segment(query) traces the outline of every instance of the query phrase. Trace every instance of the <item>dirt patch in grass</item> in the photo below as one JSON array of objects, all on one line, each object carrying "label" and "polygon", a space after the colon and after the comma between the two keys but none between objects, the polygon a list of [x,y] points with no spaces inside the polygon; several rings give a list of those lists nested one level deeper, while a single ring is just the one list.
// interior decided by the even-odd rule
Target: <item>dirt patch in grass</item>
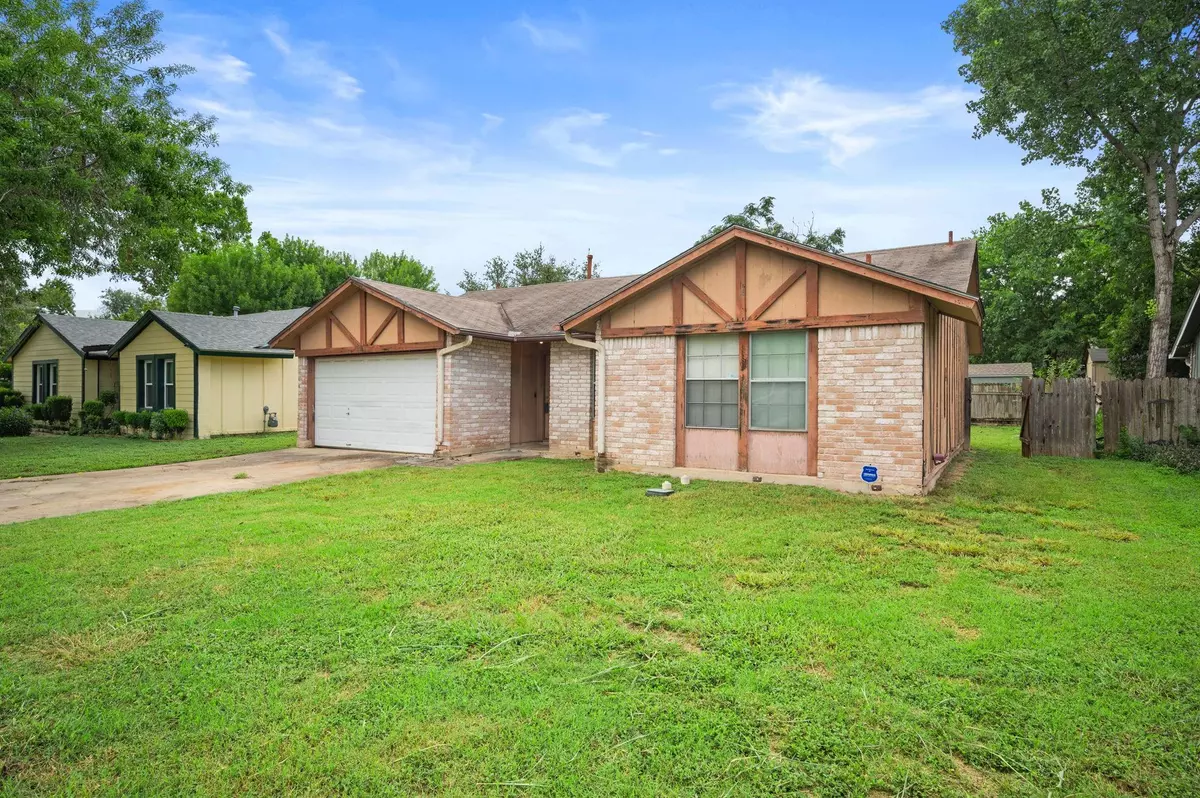
[{"label": "dirt patch in grass", "polygon": [[993,777],[984,771],[971,765],[957,755],[952,755],[955,770],[960,779],[968,788],[969,794],[973,796],[982,796],[987,798],[998,794],[998,786]]},{"label": "dirt patch in grass", "polygon": [[689,632],[676,630],[660,625],[633,622],[622,618],[621,622],[628,630],[640,636],[652,637],[676,646],[690,654],[700,654],[702,650],[695,635]]},{"label": "dirt patch in grass", "polygon": [[55,633],[33,642],[26,649],[27,654],[42,665],[58,669],[68,669],[87,665],[125,653],[144,643],[149,636],[143,628],[123,628],[119,629],[99,629],[69,634]]},{"label": "dirt patch in grass", "polygon": [[938,625],[952,632],[959,641],[968,642],[978,640],[981,634],[980,630],[976,628],[962,626],[949,617],[944,617],[938,620]]}]

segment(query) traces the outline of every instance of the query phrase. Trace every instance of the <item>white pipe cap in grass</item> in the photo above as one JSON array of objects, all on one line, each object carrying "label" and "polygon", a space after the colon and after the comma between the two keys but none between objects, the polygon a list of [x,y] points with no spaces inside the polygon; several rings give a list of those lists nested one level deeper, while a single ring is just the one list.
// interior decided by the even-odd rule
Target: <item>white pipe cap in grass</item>
[{"label": "white pipe cap in grass", "polygon": [[670,480],[662,482],[662,490],[667,491],[672,490],[672,486]]},{"label": "white pipe cap in grass", "polygon": [[681,484],[685,486],[690,485],[691,480],[689,475],[682,475],[680,480]]}]

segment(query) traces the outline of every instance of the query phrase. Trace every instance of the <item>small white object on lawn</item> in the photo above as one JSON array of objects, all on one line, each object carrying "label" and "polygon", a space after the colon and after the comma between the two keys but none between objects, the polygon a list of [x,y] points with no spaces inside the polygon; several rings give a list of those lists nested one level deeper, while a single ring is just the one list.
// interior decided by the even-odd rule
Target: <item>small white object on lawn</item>
[{"label": "small white object on lawn", "polygon": [[691,480],[689,475],[681,475],[681,484],[685,486],[690,485]]},{"label": "small white object on lawn", "polygon": [[662,486],[662,490],[667,491],[672,490],[672,486],[670,480],[663,482]]}]

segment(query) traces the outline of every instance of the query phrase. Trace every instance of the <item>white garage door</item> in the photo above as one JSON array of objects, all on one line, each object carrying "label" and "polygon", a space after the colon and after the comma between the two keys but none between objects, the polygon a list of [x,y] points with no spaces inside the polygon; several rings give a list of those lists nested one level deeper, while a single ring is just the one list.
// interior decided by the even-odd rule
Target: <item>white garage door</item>
[{"label": "white garage door", "polygon": [[339,358],[317,358],[315,383],[315,442],[316,446],[421,453],[433,453],[435,448],[435,404],[436,358],[432,352],[394,355],[373,355]]}]

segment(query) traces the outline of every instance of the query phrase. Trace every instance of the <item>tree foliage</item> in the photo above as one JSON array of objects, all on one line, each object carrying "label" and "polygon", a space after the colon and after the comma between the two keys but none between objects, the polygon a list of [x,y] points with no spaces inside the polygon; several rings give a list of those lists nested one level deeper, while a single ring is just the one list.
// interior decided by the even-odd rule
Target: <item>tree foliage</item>
[{"label": "tree foliage", "polygon": [[[1084,361],[1088,346],[1109,347],[1111,367],[1119,378],[1145,376],[1154,291],[1154,264],[1144,226],[1145,217],[1136,176],[1125,181],[1087,180],[1079,187],[1074,203],[1063,201],[1056,190],[1044,191],[1041,205],[1024,202],[1016,215],[996,214],[976,235],[979,241],[980,287],[985,309],[982,362],[1032,362],[1038,371],[1058,370],[1057,364]],[[1177,275],[1179,286],[1171,312],[1178,324],[1200,276],[1197,262],[1200,250],[1189,240],[1179,249]]]},{"label": "tree foliage", "polygon": [[775,196],[764,196],[756,203],[749,203],[740,212],[726,215],[721,222],[709,229],[696,243],[700,243],[719,234],[730,227],[739,226],[836,254],[841,253],[844,248],[846,232],[839,226],[829,233],[822,233],[815,228],[815,219],[810,219],[807,229],[801,232],[795,224],[790,229],[776,219],[774,215]]},{"label": "tree foliage", "polygon": [[387,254],[377,249],[365,257],[359,266],[363,277],[388,283],[436,292],[439,288],[432,268],[424,265],[421,261],[403,251],[396,254]]},{"label": "tree foliage", "polygon": [[61,315],[73,315],[75,311],[73,286],[64,278],[51,278],[35,288],[23,287],[15,290],[0,288],[4,293],[0,300],[3,309],[0,313],[0,357],[6,354],[26,327],[31,323],[38,311]]},{"label": "tree foliage", "polygon": [[976,136],[997,133],[1026,150],[1025,162],[1041,159],[1087,169],[1091,178],[1103,180],[1126,168],[1137,175],[1144,210],[1144,231],[1155,271],[1146,368],[1148,376],[1163,376],[1168,354],[1176,257],[1188,232],[1200,216],[1200,204],[1181,187],[1194,179],[1200,133],[1200,12],[1194,0],[1077,0],[966,0],[943,24],[953,36],[956,49],[970,60],[959,69],[964,78],[980,87],[981,95],[968,106],[977,116]]},{"label": "tree foliage", "polygon": [[162,293],[174,278],[183,256],[249,234],[243,199],[249,188],[229,178],[225,164],[208,152],[216,143],[213,118],[187,114],[172,104],[176,79],[192,70],[187,66],[154,64],[165,48],[158,38],[161,14],[147,10],[142,2],[122,2],[100,15],[95,0],[11,0],[0,10],[0,283],[19,286],[46,273],[72,277],[108,272],[137,280],[149,290]]},{"label": "tree foliage", "polygon": [[167,307],[172,311],[229,315],[235,305],[246,313],[311,306],[352,276],[360,276],[429,291],[439,290],[433,270],[405,252],[391,255],[375,250],[360,265],[348,253],[330,250],[312,241],[286,235],[282,240],[264,232],[255,243],[233,243],[208,253],[191,255],[185,259],[178,278],[167,295]]},{"label": "tree foliage", "polygon": [[[579,280],[586,278],[586,264],[573,261],[559,262],[553,255],[547,256],[543,245],[539,244],[536,248],[519,252],[509,261],[497,255],[485,263],[482,275],[467,270],[458,285],[463,292]],[[599,263],[593,263],[593,276],[599,276]]]},{"label": "tree foliage", "polygon": [[147,310],[159,310],[164,309],[164,304],[161,298],[139,292],[116,288],[107,288],[101,294],[101,307],[97,317],[126,321],[134,321],[141,317]]}]

